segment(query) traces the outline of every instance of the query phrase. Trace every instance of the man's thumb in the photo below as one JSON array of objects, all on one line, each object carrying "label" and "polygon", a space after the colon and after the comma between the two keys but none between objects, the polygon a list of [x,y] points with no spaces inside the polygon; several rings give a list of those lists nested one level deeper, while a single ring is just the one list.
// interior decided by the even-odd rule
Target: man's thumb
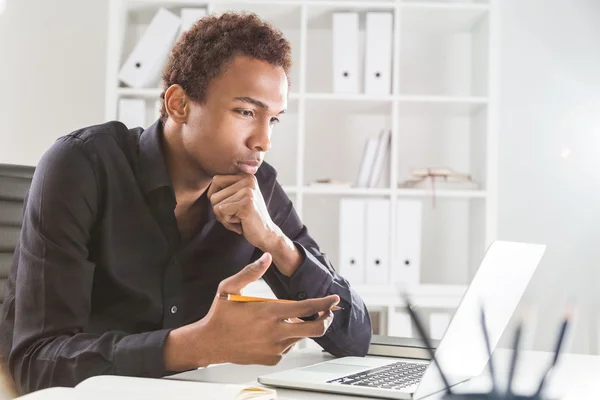
[{"label": "man's thumb", "polygon": [[260,279],[270,266],[272,261],[272,256],[268,253],[264,253],[259,259],[243,268],[240,272],[222,281],[219,287],[220,293],[237,294],[241,294],[242,289],[251,283]]}]

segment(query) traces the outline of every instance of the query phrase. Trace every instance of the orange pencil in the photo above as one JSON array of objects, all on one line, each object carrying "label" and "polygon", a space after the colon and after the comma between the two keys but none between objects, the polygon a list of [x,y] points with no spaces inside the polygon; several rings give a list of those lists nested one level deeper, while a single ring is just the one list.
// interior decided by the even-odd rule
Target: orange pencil
[{"label": "orange pencil", "polygon": [[[276,299],[256,297],[247,296],[230,294],[225,293],[221,293],[217,296],[221,299],[232,301],[241,302],[271,302],[286,303],[295,302],[294,300]],[[334,306],[329,310],[334,311],[342,310],[344,309],[338,306]]]}]

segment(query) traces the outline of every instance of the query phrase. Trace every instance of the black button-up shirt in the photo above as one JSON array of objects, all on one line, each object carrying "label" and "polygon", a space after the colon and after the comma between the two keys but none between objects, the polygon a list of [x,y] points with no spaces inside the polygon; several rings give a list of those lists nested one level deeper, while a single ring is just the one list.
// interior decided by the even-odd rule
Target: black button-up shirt
[{"label": "black button-up shirt", "polygon": [[[26,392],[50,386],[72,386],[90,376],[104,374],[158,377],[165,375],[163,345],[170,330],[203,318],[209,310],[220,281],[236,273],[263,254],[242,236],[228,230],[217,221],[208,201],[208,219],[202,230],[185,243],[181,242],[174,211],[176,202],[162,152],[162,126],[159,121],[145,131],[139,128],[129,130],[121,123],[111,122],[77,131],[61,138],[44,154],[37,167],[25,202],[22,232],[6,287],[0,329],[2,354],[20,390]],[[365,355],[371,338],[370,318],[363,301],[335,271],[298,217],[290,200],[276,181],[276,171],[265,162],[255,176],[272,219],[295,244],[305,259],[291,277],[283,276],[273,264],[263,277],[277,297],[287,299],[315,298],[331,294],[340,295],[342,311],[338,311],[326,335],[315,340],[326,350],[335,355]]]}]

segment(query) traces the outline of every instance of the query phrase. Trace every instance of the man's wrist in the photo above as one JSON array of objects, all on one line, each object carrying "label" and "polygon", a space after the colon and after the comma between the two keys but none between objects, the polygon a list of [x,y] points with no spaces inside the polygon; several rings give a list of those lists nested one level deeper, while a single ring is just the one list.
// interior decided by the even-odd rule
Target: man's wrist
[{"label": "man's wrist", "polygon": [[296,247],[294,243],[286,236],[282,232],[270,241],[263,251],[268,252],[272,255],[274,264],[283,275],[291,277],[304,260],[304,256]]},{"label": "man's wrist", "polygon": [[211,364],[210,353],[209,349],[202,346],[210,341],[207,337],[205,340],[206,332],[204,321],[200,320],[198,322],[175,329],[169,332],[165,341],[163,352],[166,370],[175,372],[188,370],[206,366]]}]

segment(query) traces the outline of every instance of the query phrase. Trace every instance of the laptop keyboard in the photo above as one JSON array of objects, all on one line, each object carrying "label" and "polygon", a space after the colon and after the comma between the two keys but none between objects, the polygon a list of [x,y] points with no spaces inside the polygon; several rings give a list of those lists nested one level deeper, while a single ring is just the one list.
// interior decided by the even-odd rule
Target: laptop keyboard
[{"label": "laptop keyboard", "polygon": [[397,362],[392,364],[380,367],[328,381],[328,383],[363,386],[396,390],[402,390],[418,384],[425,371],[427,364],[401,362]]}]

